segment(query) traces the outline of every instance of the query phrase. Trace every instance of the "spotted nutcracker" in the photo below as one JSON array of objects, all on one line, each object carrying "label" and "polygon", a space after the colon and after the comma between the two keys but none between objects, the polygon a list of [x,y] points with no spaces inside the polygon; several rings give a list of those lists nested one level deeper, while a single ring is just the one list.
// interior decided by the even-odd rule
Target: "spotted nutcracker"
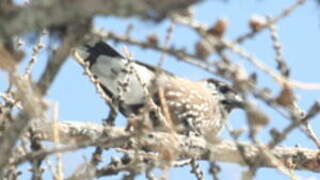
[{"label": "spotted nutcracker", "polygon": [[[227,116],[233,108],[241,106],[241,99],[237,93],[227,84],[214,79],[207,79],[194,82],[177,76],[164,70],[160,70],[154,66],[149,65],[138,61],[132,61],[127,59],[103,41],[99,40],[95,40],[90,42],[83,46],[77,48],[77,51],[84,60],[88,62],[91,70],[94,75],[98,79],[106,94],[114,99],[120,97],[119,111],[127,117],[131,115],[137,115],[146,103],[146,93],[145,89],[149,90],[152,98],[156,104],[163,110],[167,109],[171,123],[174,127],[175,131],[179,133],[193,133],[207,137],[216,137],[217,133],[221,130],[227,120]],[[160,89],[163,93],[163,97],[165,104],[159,100]]]}]

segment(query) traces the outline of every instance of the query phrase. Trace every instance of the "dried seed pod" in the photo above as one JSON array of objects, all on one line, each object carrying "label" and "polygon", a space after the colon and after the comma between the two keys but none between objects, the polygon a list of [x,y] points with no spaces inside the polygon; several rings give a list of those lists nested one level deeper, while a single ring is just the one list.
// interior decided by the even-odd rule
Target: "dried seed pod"
[{"label": "dried seed pod", "polygon": [[147,41],[150,45],[155,46],[157,46],[159,42],[158,36],[155,34],[151,34],[147,36]]},{"label": "dried seed pod", "polygon": [[195,47],[196,51],[196,55],[202,58],[207,58],[211,52],[210,49],[205,41],[200,41],[196,43]]},{"label": "dried seed pod", "polygon": [[247,120],[251,128],[255,129],[253,130],[258,130],[267,125],[269,121],[269,120],[268,116],[261,110],[256,106],[251,104],[247,104],[246,107],[246,112]]},{"label": "dried seed pod", "polygon": [[219,37],[221,38],[225,33],[227,29],[228,24],[226,19],[222,18],[221,18],[216,21],[216,22],[212,27],[208,29],[208,34],[210,34],[214,36]]},{"label": "dried seed pod", "polygon": [[234,83],[236,89],[242,92],[246,92],[251,90],[252,88],[252,81],[250,77],[242,66],[235,66],[235,70],[233,75]]},{"label": "dried seed pod", "polygon": [[266,26],[267,22],[266,18],[263,17],[258,15],[252,15],[249,22],[249,25],[252,31],[259,31]]},{"label": "dried seed pod", "polygon": [[289,86],[285,84],[282,89],[280,93],[276,99],[276,101],[279,105],[290,108],[293,107],[294,103],[296,99],[293,91]]}]

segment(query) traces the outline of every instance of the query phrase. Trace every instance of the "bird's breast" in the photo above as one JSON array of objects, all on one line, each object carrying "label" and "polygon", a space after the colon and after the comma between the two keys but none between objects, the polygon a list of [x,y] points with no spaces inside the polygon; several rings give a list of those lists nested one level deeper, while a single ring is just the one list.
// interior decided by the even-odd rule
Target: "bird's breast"
[{"label": "bird's breast", "polygon": [[208,90],[205,85],[199,82],[195,82],[188,80],[180,78],[173,78],[167,81],[161,85],[164,90],[164,97],[161,101],[163,106],[169,109],[170,116],[172,123],[175,127],[178,132],[189,131],[189,130],[194,131],[200,132],[201,134],[205,134],[210,133],[214,136],[221,129],[222,119],[222,115],[219,103],[218,97],[212,96],[213,93]]}]

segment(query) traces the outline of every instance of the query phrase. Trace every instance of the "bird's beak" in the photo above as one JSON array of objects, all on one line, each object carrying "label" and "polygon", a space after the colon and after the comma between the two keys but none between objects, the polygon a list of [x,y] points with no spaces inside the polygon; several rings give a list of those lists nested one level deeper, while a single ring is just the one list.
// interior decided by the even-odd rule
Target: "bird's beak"
[{"label": "bird's beak", "polygon": [[225,101],[225,103],[227,103],[230,107],[235,108],[244,108],[244,102],[243,98],[239,95],[235,95],[234,97],[223,101]]},{"label": "bird's beak", "polygon": [[242,97],[243,96],[237,95],[236,95],[234,99],[235,100],[231,100],[234,101],[230,103],[236,108],[244,108],[244,103],[245,105],[244,100]]}]

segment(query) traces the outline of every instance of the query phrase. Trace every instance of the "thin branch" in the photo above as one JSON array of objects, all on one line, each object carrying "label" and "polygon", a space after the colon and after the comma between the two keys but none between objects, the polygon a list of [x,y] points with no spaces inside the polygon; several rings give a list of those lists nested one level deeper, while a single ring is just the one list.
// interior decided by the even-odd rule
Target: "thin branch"
[{"label": "thin branch", "polygon": [[273,49],[275,50],[276,54],[275,61],[276,59],[277,64],[277,68],[284,77],[288,77],[290,73],[289,68],[284,58],[283,53],[283,48],[279,39],[279,37],[276,26],[275,24],[271,24],[269,27],[271,33],[271,37],[273,44]]},{"label": "thin branch", "polygon": [[303,5],[306,1],[307,0],[297,0],[295,3],[288,7],[284,9],[277,15],[276,15],[273,17],[268,21],[260,26],[258,30],[256,29],[252,29],[251,31],[239,36],[240,37],[236,38],[233,42],[239,44],[243,43],[246,40],[251,39],[260,32],[265,29],[269,27],[270,25],[275,24],[279,21],[288,16],[292,13],[294,12],[294,10]]},{"label": "thin branch", "polygon": [[46,95],[47,92],[52,83],[65,62],[67,57],[68,57],[71,49],[74,45],[75,42],[74,42],[73,38],[69,37],[67,37],[63,39],[62,44],[58,49],[53,51],[53,53],[46,66],[44,70],[37,83],[36,83],[38,87],[39,91],[42,96]]},{"label": "thin branch", "polygon": [[232,51],[247,60],[252,64],[262,71],[271,76],[275,81],[281,85],[285,84],[293,88],[297,88],[311,90],[319,90],[320,88],[320,84],[314,83],[309,83],[301,82],[296,80],[288,79],[284,77],[270,68],[261,62],[265,62],[263,61],[254,56],[244,49],[232,43],[226,41],[225,40],[223,44]]},{"label": "thin branch", "polygon": [[178,49],[171,47],[169,48],[163,47],[158,44],[153,43],[149,41],[139,41],[129,37],[125,36],[118,35],[114,33],[104,30],[100,30],[98,31],[94,31],[93,34],[105,39],[110,39],[115,41],[116,42],[122,42],[130,44],[139,46],[143,48],[146,48],[161,52],[166,52],[167,54],[177,58],[177,60],[180,60],[187,63],[203,69],[208,71],[209,72],[214,72],[207,64],[203,63],[203,61],[196,55],[188,53],[183,49]]}]

